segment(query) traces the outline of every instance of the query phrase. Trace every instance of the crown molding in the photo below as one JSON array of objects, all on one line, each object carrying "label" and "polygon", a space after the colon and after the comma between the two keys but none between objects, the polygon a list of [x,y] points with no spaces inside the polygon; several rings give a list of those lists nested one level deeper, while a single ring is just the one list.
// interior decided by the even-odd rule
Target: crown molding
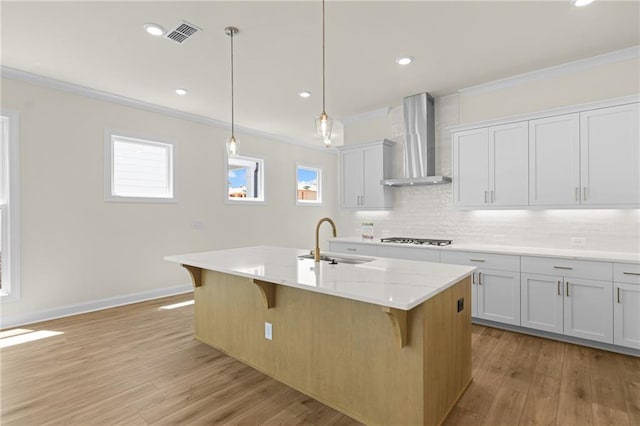
[{"label": "crown molding", "polygon": [[[25,82],[47,88],[54,89],[94,99],[130,107],[171,117],[224,129],[230,129],[231,125],[227,122],[150,103],[120,95],[115,94],[44,76],[13,68],[2,65],[0,69],[0,77]],[[244,134],[290,144],[310,149],[320,150],[326,152],[327,148],[322,144],[314,145],[308,144],[289,137],[268,133],[257,129],[236,125],[237,132]]]},{"label": "crown molding", "polygon": [[631,47],[579,60],[508,77],[501,79],[464,88],[457,91],[461,96],[469,96],[511,87],[530,82],[546,79],[551,77],[564,75],[611,63],[619,62],[640,57],[640,45]]}]

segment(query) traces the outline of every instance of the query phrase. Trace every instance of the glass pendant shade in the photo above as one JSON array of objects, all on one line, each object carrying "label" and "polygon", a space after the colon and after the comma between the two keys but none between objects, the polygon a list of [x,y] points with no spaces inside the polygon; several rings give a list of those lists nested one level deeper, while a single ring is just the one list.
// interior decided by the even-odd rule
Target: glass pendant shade
[{"label": "glass pendant shade", "polygon": [[331,145],[332,128],[333,124],[333,120],[323,111],[316,119],[316,130],[318,137],[320,137],[327,146]]},{"label": "glass pendant shade", "polygon": [[230,158],[235,157],[238,155],[238,142],[235,137],[236,136],[231,136],[231,137],[226,143],[227,156]]}]

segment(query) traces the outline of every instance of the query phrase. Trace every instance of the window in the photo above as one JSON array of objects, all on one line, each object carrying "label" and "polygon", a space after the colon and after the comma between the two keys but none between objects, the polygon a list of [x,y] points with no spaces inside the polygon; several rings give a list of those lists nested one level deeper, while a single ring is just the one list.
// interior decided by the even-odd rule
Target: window
[{"label": "window", "polygon": [[296,203],[302,205],[317,204],[321,204],[322,200],[321,187],[321,169],[314,167],[299,164],[296,167]]},{"label": "window", "polygon": [[264,173],[264,163],[262,159],[240,156],[227,159],[227,199],[231,201],[246,202],[264,202],[264,189],[263,185]]},{"label": "window", "polygon": [[174,176],[174,145],[170,143],[158,142],[118,135],[110,133],[106,145],[108,149],[105,156],[106,160],[105,169],[105,199],[111,201],[135,201],[151,202],[155,201],[166,202],[175,201],[173,180]]},{"label": "window", "polygon": [[19,299],[20,294],[19,289],[20,262],[19,257],[20,251],[19,216],[19,172],[18,167],[19,163],[17,127],[18,117],[17,113],[5,111],[0,114],[0,255],[0,295],[9,299]]}]

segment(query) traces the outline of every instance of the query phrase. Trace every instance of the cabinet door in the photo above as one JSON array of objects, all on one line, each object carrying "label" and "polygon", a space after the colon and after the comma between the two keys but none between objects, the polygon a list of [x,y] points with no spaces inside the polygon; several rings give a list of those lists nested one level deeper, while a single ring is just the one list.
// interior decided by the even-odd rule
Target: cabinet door
[{"label": "cabinet door", "polygon": [[528,121],[493,127],[489,128],[489,202],[493,205],[505,206],[528,205]]},{"label": "cabinet door", "polygon": [[529,121],[529,205],[569,205],[580,204],[580,185],[579,150],[580,146],[579,131],[579,114],[575,113]]},{"label": "cabinet door", "polygon": [[520,326],[520,273],[502,271],[481,269],[477,275],[477,290],[478,294],[477,301],[478,317],[489,320]]},{"label": "cabinet door", "polygon": [[564,286],[562,277],[530,274],[522,274],[521,279],[521,325],[525,327],[557,333],[563,333],[563,294]]},{"label": "cabinet door", "polygon": [[581,135],[580,151],[581,155],[581,166],[582,204],[593,205],[624,204],[640,204],[640,143],[639,120],[640,111],[637,103],[621,106],[588,111],[580,113]]},{"label": "cabinet door", "polygon": [[613,323],[612,282],[589,280],[574,278],[566,278],[564,293],[564,326],[565,334],[572,336],[609,343],[613,343]]},{"label": "cabinet door", "polygon": [[471,313],[472,317],[478,317],[478,289],[477,276],[477,272],[473,272],[475,273],[472,273],[471,303],[472,311]]},{"label": "cabinet door", "polygon": [[361,200],[361,207],[366,208],[381,208],[385,207],[384,187],[380,182],[384,176],[384,168],[383,145],[367,148],[363,149],[363,170],[364,180],[363,184],[364,188],[362,193],[363,197]]},{"label": "cabinet door", "polygon": [[614,283],[614,344],[637,349],[640,349],[640,285],[621,283]]},{"label": "cabinet door", "polygon": [[356,208],[360,206],[361,200],[364,193],[363,180],[363,155],[362,150],[346,150],[341,153],[342,160],[343,200],[342,207],[349,208]]},{"label": "cabinet door", "polygon": [[488,168],[488,128],[471,130],[453,133],[453,170],[454,202],[455,206],[483,206],[488,204],[488,179],[489,175]]}]

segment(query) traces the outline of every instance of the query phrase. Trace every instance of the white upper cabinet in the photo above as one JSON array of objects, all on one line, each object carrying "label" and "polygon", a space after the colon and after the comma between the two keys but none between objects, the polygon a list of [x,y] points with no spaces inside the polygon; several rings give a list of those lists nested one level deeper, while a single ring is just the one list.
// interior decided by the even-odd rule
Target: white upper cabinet
[{"label": "white upper cabinet", "polygon": [[381,184],[381,180],[391,178],[392,166],[391,161],[393,142],[388,140],[382,140],[369,144],[350,146],[340,148],[342,179],[342,207],[346,209],[388,209],[392,207],[392,194],[389,188]]},{"label": "white upper cabinet", "polygon": [[584,106],[576,106],[509,119],[498,120],[485,123],[484,127],[461,126],[452,130],[454,206],[466,208],[497,208],[530,206],[534,208],[599,207],[640,208],[640,104],[635,96],[615,100],[598,102]]},{"label": "white upper cabinet", "polygon": [[581,174],[581,183],[582,187],[581,202],[588,205],[640,204],[640,143],[639,120],[640,111],[638,103],[616,107],[604,108],[580,113],[581,137],[580,142]]},{"label": "white upper cabinet", "polygon": [[580,167],[579,163],[580,141],[579,114],[575,113],[529,121],[529,204],[534,205],[546,206],[579,204],[580,190]]},{"label": "white upper cabinet", "polygon": [[527,169],[528,157],[528,126],[526,121],[489,128],[489,200],[491,204],[499,206],[523,206],[528,204],[528,173]]},{"label": "white upper cabinet", "polygon": [[488,162],[489,156],[488,129],[483,128],[453,133],[453,147],[454,163],[453,172],[454,198],[456,206],[481,206],[488,203],[489,166]]},{"label": "white upper cabinet", "polygon": [[528,203],[528,178],[527,165],[528,147],[527,121],[504,125],[458,132],[453,134],[454,171],[453,176],[455,205],[463,207],[524,206]]}]

